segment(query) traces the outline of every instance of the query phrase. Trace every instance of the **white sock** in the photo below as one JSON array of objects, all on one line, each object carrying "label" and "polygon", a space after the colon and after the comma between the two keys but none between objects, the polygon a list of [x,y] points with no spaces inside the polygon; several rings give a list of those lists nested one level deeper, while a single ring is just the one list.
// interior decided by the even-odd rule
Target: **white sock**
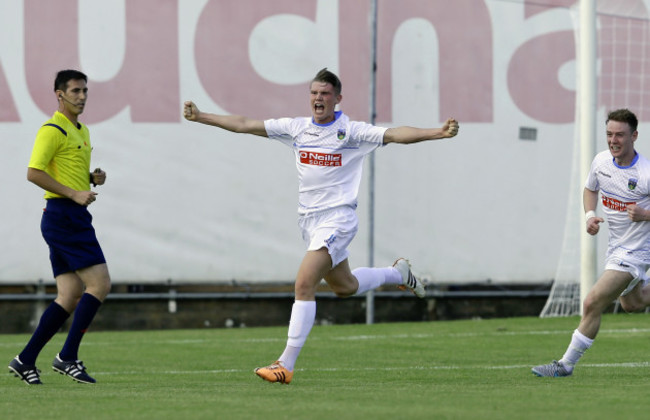
[{"label": "white sock", "polygon": [[565,353],[560,361],[569,369],[567,370],[572,370],[575,365],[579,360],[586,350],[590,348],[594,341],[594,339],[591,339],[582,334],[577,328],[573,333],[571,341]]},{"label": "white sock", "polygon": [[293,305],[289,324],[287,345],[283,353],[278,360],[282,362],[282,365],[290,371],[293,371],[295,363],[315,321],[316,305],[316,301],[306,301],[296,300]]},{"label": "white sock", "polygon": [[352,274],[358,279],[359,287],[355,295],[360,295],[370,290],[372,290],[386,284],[391,284],[402,285],[402,277],[398,270],[393,267],[379,268],[360,267],[353,270]]}]

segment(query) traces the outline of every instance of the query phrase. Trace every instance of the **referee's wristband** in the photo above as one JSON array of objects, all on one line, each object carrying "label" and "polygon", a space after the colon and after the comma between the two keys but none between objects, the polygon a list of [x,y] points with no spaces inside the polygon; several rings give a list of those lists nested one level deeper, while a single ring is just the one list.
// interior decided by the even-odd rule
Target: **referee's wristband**
[{"label": "referee's wristband", "polygon": [[585,213],[585,220],[587,221],[591,218],[596,217],[596,215],[595,211],[591,210]]},{"label": "referee's wristband", "polygon": [[90,182],[95,188],[97,185],[94,180],[94,177],[92,172],[89,173]]}]

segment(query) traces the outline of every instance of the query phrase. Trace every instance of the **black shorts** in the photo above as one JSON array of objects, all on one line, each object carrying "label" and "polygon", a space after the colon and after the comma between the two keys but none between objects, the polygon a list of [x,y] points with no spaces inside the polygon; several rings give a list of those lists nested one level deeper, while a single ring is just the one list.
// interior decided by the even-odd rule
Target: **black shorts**
[{"label": "black shorts", "polygon": [[88,211],[86,206],[80,205],[69,199],[61,198],[47,199],[47,204],[44,210],[41,225],[41,232],[50,250],[50,258],[54,277],[67,272],[72,272],[77,270],[106,262],[101,248],[96,237],[95,231],[92,225],[92,216]]}]

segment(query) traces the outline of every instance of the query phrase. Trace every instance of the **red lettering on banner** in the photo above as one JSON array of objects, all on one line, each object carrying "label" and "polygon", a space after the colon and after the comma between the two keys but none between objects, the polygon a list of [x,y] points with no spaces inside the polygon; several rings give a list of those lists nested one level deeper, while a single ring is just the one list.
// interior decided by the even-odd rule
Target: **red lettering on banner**
[{"label": "red lettering on banner", "polygon": [[[558,76],[560,67],[566,63],[575,60],[575,50],[574,33],[570,31],[563,31],[539,36],[526,42],[515,51],[508,69],[508,89],[513,100],[523,112],[533,118],[548,123],[569,123],[574,121],[575,91],[564,88],[560,83]],[[544,61],[538,58],[544,56]],[[550,102],[554,106],[547,106]]]},{"label": "red lettering on banner", "polygon": [[303,151],[299,153],[299,157],[300,163],[305,164],[319,166],[342,166],[342,154],[330,154],[314,152]]},{"label": "red lettering on banner", "polygon": [[524,6],[524,14],[526,18],[529,18],[543,12],[545,12],[552,8],[569,8],[577,2],[577,0],[546,0],[542,3],[526,3]]},{"label": "red lettering on banner", "polygon": [[[549,123],[569,123],[574,121],[575,91],[564,88],[560,83],[558,75],[561,66],[576,59],[575,36],[572,31],[560,31],[545,34],[535,37],[524,43],[515,51],[508,67],[508,89],[513,100],[520,110],[527,115],[538,120]],[[577,0],[549,0],[543,4],[525,4],[524,9],[524,15],[527,19],[556,8],[567,8],[574,4]],[[538,58],[544,56],[544,61]],[[547,106],[550,102],[554,106]]]},{"label": "red lettering on banner", "polygon": [[[393,40],[401,25],[410,20],[420,18],[427,20],[436,31],[439,54],[439,69],[432,77],[440,78],[440,122],[451,115],[465,122],[493,122],[493,58],[492,18],[484,1],[424,2],[417,0],[390,1],[380,0],[378,4],[378,80],[377,115],[381,121],[392,122],[392,74]],[[229,112],[260,118],[301,115],[308,111],[307,103],[309,78],[293,85],[282,85],[268,81],[251,66],[248,43],[252,32],[262,20],[277,15],[295,15],[317,23],[318,1],[275,0],[271,2],[254,0],[208,0],[200,15],[196,28],[184,28],[194,34],[194,51],[196,72],[206,93],[221,107]],[[125,3],[126,40],[122,68],[111,80],[98,81],[88,74],[92,100],[84,115],[84,122],[93,123],[109,120],[128,107],[133,122],[176,122],[180,121],[179,0],[141,0]],[[81,68],[79,52],[78,0],[24,0],[25,75],[29,92],[37,107],[48,115],[56,103],[52,95],[53,73],[62,68]],[[345,110],[353,119],[368,120],[370,52],[368,26],[369,2],[348,1],[338,3],[339,74],[346,86],[352,86],[354,93],[346,96]],[[0,67],[1,121],[15,121],[18,117],[7,83],[3,83]],[[264,98],[251,101],[249,96],[242,94],[242,85],[252,92],[265,92]],[[52,48],[52,34],[68,43],[66,48]],[[458,31],[458,21],[449,16],[462,16],[464,27],[471,27],[472,31]],[[465,59],[470,50],[473,64],[469,67]]]},{"label": "red lettering on banner", "polygon": [[620,211],[622,212],[627,210],[627,206],[629,205],[636,204],[635,202],[623,202],[619,200],[610,197],[602,196],[602,204],[606,207],[616,211]]},{"label": "red lettering on banner", "polygon": [[[93,74],[88,74],[89,93],[91,100],[83,118],[84,123],[93,123],[107,120],[129,107],[133,122],[180,122],[180,86],[179,61],[178,0],[140,0],[125,2],[126,37],[125,54],[122,67],[113,79],[106,81],[93,81]],[[54,1],[24,0],[25,74],[30,93],[36,104],[46,115],[50,115],[56,103],[53,91],[54,76],[59,69],[76,68],[82,71],[79,53],[78,0],[58,0]],[[65,40],[65,49],[55,45],[55,40]]]},{"label": "red lettering on banner", "polygon": [[[377,121],[393,121],[392,110],[392,67],[394,38],[401,25],[412,19],[423,19],[429,22],[436,31],[439,56],[439,69],[430,77],[438,79],[440,105],[438,119],[442,121],[451,116],[465,122],[493,122],[493,33],[490,13],[484,1],[465,0],[426,2],[419,0],[403,0],[398,2],[387,0],[379,0],[377,8],[377,93]],[[343,86],[355,86],[355,95],[344,96],[343,106],[352,119],[368,119],[370,75],[366,69],[371,68],[367,26],[358,24],[367,20],[370,15],[369,2],[339,1],[339,39],[340,57],[355,57],[355,59],[340,59],[340,70]],[[457,21],[448,16],[462,16],[472,30],[459,30]],[[471,54],[471,65],[467,64],[467,51]]]},{"label": "red lettering on banner", "polygon": [[[598,44],[599,70],[598,104],[599,108],[614,109],[623,103],[630,109],[634,109],[640,121],[647,121],[650,117],[650,111],[647,106],[647,92],[646,87],[650,80],[650,76],[646,70],[644,60],[635,59],[639,57],[647,57],[650,52],[650,45],[647,41],[647,36],[650,26],[648,19],[648,12],[643,1],[637,0],[622,1],[636,19],[626,19],[613,12],[599,15],[599,40]],[[625,45],[631,45],[642,39],[626,59],[621,51]],[[616,3],[603,2],[606,9],[613,10],[620,5]],[[598,12],[604,11],[599,3]]]},{"label": "red lettering on banner", "polygon": [[[425,2],[418,0],[379,0],[377,6],[377,119],[383,122],[392,122],[393,42],[402,25],[412,19],[422,19],[430,23],[436,34],[439,67],[432,77],[438,78],[440,109],[439,122],[451,115],[465,122],[494,122],[494,26],[500,24],[498,16],[491,16],[487,1],[467,0]],[[248,44],[251,34],[260,22],[277,15],[291,15],[312,21],[317,30],[319,2],[287,0],[262,1],[254,0],[206,0],[195,27],[183,29],[193,34],[196,73],[207,95],[229,113],[265,118],[308,113],[308,79],[288,86],[271,82],[253,68]],[[122,66],[112,79],[99,81],[88,73],[91,101],[82,119],[88,123],[107,121],[128,108],[133,122],[180,122],[179,8],[180,0],[125,1],[125,42]],[[538,121],[554,124],[573,123],[575,90],[562,85],[559,74],[563,66],[576,60],[575,37],[572,30],[560,30],[522,39],[511,57],[500,56],[498,62],[508,60],[507,87],[513,102],[521,112]],[[79,0],[23,0],[24,73],[29,94],[38,108],[48,116],[56,104],[52,89],[54,72],[66,68],[81,68],[79,33]],[[368,120],[370,81],[370,54],[368,18],[371,2],[341,1],[338,5],[338,73],[353,94],[344,95],[343,108],[353,119]],[[612,67],[618,50],[603,42],[598,52],[602,65],[599,104],[610,108],[622,99],[603,95],[615,86],[630,85],[629,91],[640,90],[648,77],[637,62],[615,61],[627,72]],[[601,13],[621,3],[635,11],[631,15],[646,18],[649,12],[641,0],[627,0],[599,5],[600,26],[609,22],[608,29],[599,28],[599,35],[608,42],[617,34],[613,20],[622,18]],[[15,86],[0,64],[0,122],[20,121],[19,114],[9,86]],[[523,2],[524,25],[543,14],[572,6],[578,0],[549,0],[542,3]],[[645,19],[630,28],[629,39],[641,38],[650,26]],[[66,40],[66,48],[52,48],[52,36]],[[265,92],[255,100],[242,93],[242,87],[251,92]],[[650,112],[640,109],[639,119],[648,121]],[[627,93],[635,104],[643,95]],[[638,47],[646,56],[650,46]],[[461,17],[463,27],[473,30],[458,30]]]},{"label": "red lettering on banner", "polygon": [[[210,0],[205,6],[197,23],[195,41],[196,70],[206,93],[231,114],[239,114],[261,119],[286,115],[302,115],[308,112],[309,80],[296,85],[290,86],[273,83],[261,77],[252,66],[249,56],[249,40],[251,32],[263,19],[279,14],[287,14],[299,16],[314,21],[316,13],[316,2],[312,1],[279,0],[269,1],[245,0]],[[263,96],[251,100],[251,96],[242,94],[242,88],[249,92],[264,92]],[[320,69],[314,69],[314,74]]]},{"label": "red lettering on banner", "polygon": [[[470,0],[457,0],[453,2],[423,2],[419,0],[404,0],[398,3],[383,0],[378,3],[378,71],[377,90],[382,93],[377,99],[377,118],[382,121],[392,121],[392,47],[395,34],[401,25],[410,19],[425,18],[438,30],[440,61],[439,72],[431,77],[440,77],[440,121],[452,116],[466,122],[491,122],[493,118],[493,53],[491,19],[486,3]],[[305,102],[308,95],[309,80],[290,86],[276,84],[263,79],[251,65],[248,46],[250,34],[261,19],[280,14],[292,14],[314,21],[316,17],[316,3],[290,0],[276,0],[272,2],[241,0],[236,3],[226,0],[209,0],[197,24],[195,49],[197,72],[208,95],[230,113],[246,115],[256,118],[278,117],[278,110],[282,110],[282,115],[300,115],[306,112]],[[353,119],[368,120],[370,51],[368,41],[368,26],[358,24],[367,21],[370,12],[367,2],[339,2],[339,57],[356,57],[340,60],[339,74],[345,86],[354,86],[354,95],[347,95],[343,105],[346,113]],[[240,92],[242,84],[252,91],[264,92],[273,101],[252,101]],[[457,23],[447,17],[451,14],[471,20],[472,31],[458,31]],[[467,66],[464,60],[452,59],[459,51],[472,51],[472,66]]]}]

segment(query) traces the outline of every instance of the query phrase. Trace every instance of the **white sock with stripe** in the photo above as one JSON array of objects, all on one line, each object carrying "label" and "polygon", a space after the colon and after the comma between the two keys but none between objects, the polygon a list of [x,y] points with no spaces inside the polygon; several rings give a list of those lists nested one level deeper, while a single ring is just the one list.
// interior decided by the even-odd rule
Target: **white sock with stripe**
[{"label": "white sock with stripe", "polygon": [[315,321],[316,305],[316,301],[305,301],[297,300],[293,303],[289,327],[287,345],[283,353],[278,360],[282,362],[282,365],[290,371],[293,371],[295,363]]},{"label": "white sock with stripe", "polygon": [[591,339],[582,334],[577,328],[573,333],[571,341],[565,353],[560,361],[563,363],[567,370],[572,371],[575,365],[586,351],[586,350],[590,348],[595,339]]},{"label": "white sock with stripe", "polygon": [[353,270],[352,273],[356,278],[359,284],[359,287],[355,295],[360,295],[370,290],[372,290],[386,284],[401,285],[402,283],[402,277],[398,270],[393,267],[379,268],[360,267]]}]

